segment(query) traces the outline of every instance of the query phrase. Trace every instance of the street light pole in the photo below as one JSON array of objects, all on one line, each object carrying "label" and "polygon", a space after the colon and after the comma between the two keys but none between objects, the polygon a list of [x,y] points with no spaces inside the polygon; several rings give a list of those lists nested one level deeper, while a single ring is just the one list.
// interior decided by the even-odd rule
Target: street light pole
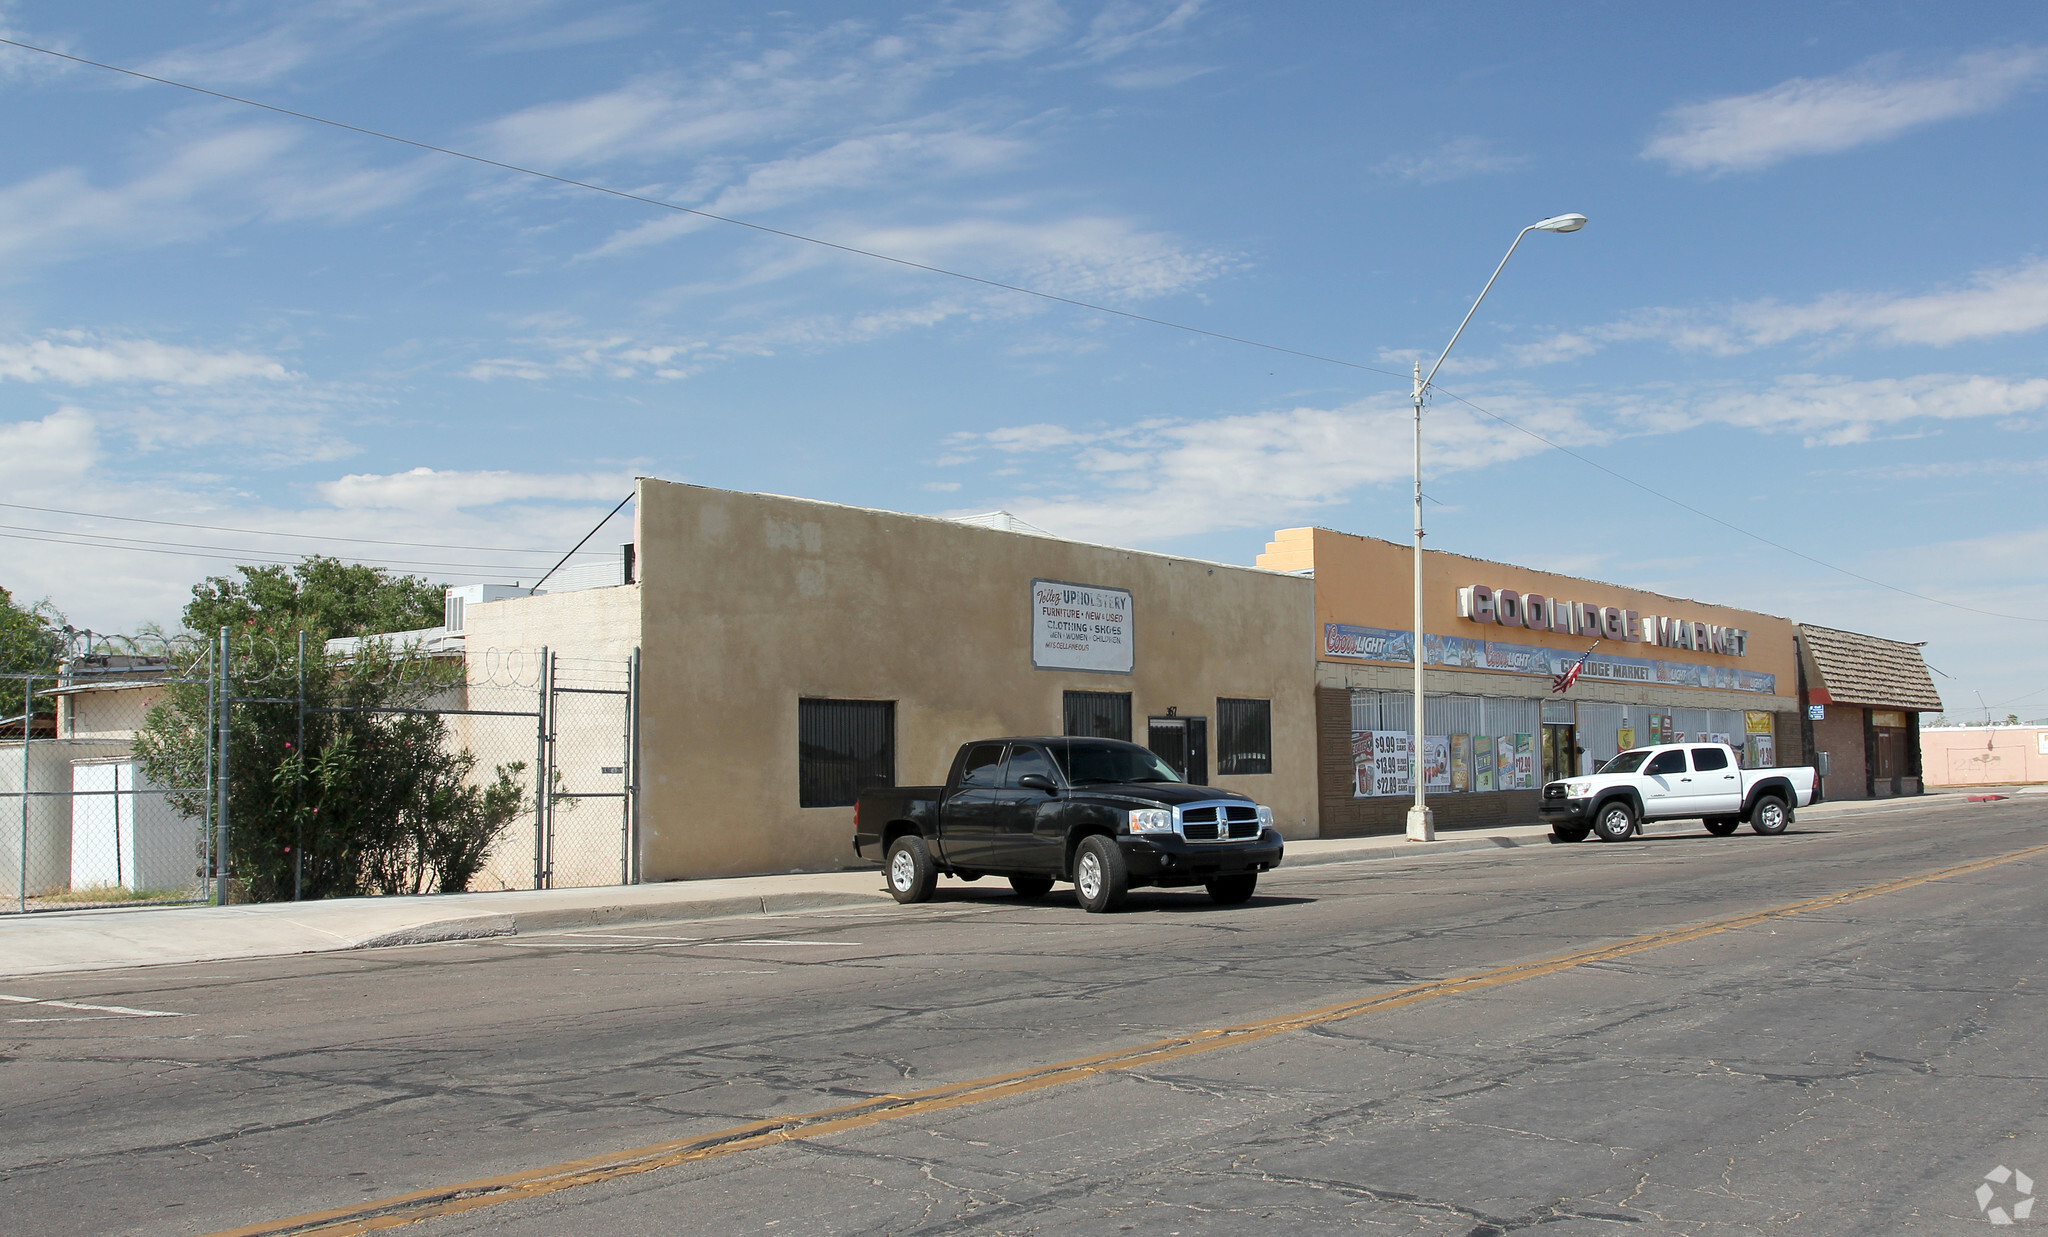
[{"label": "street light pole", "polygon": [[1417,360],[1413,390],[1414,422],[1413,624],[1412,629],[1413,686],[1410,769],[1414,800],[1407,817],[1406,836],[1410,841],[1435,841],[1433,818],[1426,801],[1424,748],[1426,727],[1424,671],[1424,610],[1422,553],[1424,536],[1422,474],[1422,421],[1426,395],[1435,375],[1521,241],[1532,230],[1566,233],[1580,230],[1588,220],[1583,214],[1566,214],[1543,219],[1521,230],[1425,378]]}]

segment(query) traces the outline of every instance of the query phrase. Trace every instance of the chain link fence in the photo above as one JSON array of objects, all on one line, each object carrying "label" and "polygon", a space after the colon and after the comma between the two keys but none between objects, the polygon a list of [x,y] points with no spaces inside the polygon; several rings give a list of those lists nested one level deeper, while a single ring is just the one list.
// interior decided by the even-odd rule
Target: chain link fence
[{"label": "chain link fence", "polygon": [[[208,677],[208,657],[165,641],[85,640],[78,642],[61,663],[42,673],[0,675],[0,697],[10,702],[16,715],[0,719],[0,903],[0,911],[27,911],[125,905],[193,903],[206,898],[212,858],[206,820],[184,814],[178,803],[205,798],[208,787],[155,777],[134,748],[152,705],[171,687],[200,685]],[[176,672],[179,659],[200,671],[197,679]]]},{"label": "chain link fence", "polygon": [[[415,658],[438,659],[440,677],[424,690],[377,694],[308,690],[304,675],[367,660],[346,647],[312,651],[251,641],[162,642],[152,651],[102,637],[75,648],[44,674],[0,674],[0,697],[20,706],[19,716],[0,717],[0,913],[110,906],[432,891],[455,870],[463,887],[478,891],[611,885],[638,880],[637,662],[576,659],[541,650],[405,651],[394,661],[403,670]],[[491,835],[479,854],[453,860],[403,836],[419,803],[451,798],[491,804]],[[440,759],[371,767],[368,781],[335,777],[337,756],[382,742],[386,748],[426,744]],[[399,839],[380,863],[337,846],[344,819],[356,833],[379,811],[391,819],[368,823]],[[390,781],[407,776],[443,779],[404,802],[385,794]]]}]

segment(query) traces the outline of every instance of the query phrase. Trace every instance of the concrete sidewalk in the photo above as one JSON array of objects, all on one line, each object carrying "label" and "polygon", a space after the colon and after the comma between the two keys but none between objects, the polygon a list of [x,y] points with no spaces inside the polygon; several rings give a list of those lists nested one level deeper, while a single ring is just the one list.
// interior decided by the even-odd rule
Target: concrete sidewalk
[{"label": "concrete sidewalk", "polygon": [[[878,868],[843,872],[760,876],[598,888],[349,899],[226,907],[139,908],[45,912],[0,918],[0,976],[28,976],[140,966],[220,961],[604,927],[612,925],[769,914],[889,902]],[[1400,836],[1289,841],[1284,868],[1551,845],[1548,825],[1529,824],[1494,829],[1444,833],[1433,843],[1412,843]],[[1919,798],[1817,805],[1797,813],[1803,823],[1873,817],[1919,808],[1966,805],[1965,794],[1936,792]],[[1700,832],[1696,821],[1648,826],[1653,835]]]}]

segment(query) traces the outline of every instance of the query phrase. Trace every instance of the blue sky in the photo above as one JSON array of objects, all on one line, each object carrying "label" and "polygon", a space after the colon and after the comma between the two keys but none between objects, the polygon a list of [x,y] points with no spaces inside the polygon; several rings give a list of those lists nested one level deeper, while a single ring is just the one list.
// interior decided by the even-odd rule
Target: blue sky
[{"label": "blue sky", "polygon": [[[2012,619],[1932,604],[1813,565],[1632,488],[1439,395],[1428,423],[1432,545],[1928,643],[1952,713],[2047,716],[2048,261],[2040,204],[2048,198],[2048,12],[2029,5],[1268,5],[1180,0],[897,7],[353,0],[183,6],[21,0],[0,6],[4,37],[840,243],[1393,372],[1381,375],[1096,313],[613,198],[18,51],[0,54],[9,125],[0,185],[0,502],[299,535],[263,537],[0,508],[0,583],[101,630],[174,619],[191,583],[230,561],[316,548],[416,564],[435,579],[528,581],[628,491],[636,474],[938,514],[1006,508],[1062,535],[1247,563],[1275,528],[1311,523],[1406,539],[1408,365],[1442,345],[1519,227],[1563,210],[1593,218],[1582,233],[1528,238],[1439,377],[1440,386],[1694,507],[1862,576]],[[182,544],[111,549],[107,536]]]}]

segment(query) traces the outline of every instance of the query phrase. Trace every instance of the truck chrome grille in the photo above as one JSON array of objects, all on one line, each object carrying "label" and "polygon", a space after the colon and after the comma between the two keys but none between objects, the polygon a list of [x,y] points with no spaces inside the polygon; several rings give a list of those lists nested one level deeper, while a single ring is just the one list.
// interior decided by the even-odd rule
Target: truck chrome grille
[{"label": "truck chrome grille", "polygon": [[1182,837],[1191,842],[1212,842],[1228,840],[1252,840],[1259,837],[1258,809],[1255,805],[1235,802],[1189,805],[1178,810]]}]

